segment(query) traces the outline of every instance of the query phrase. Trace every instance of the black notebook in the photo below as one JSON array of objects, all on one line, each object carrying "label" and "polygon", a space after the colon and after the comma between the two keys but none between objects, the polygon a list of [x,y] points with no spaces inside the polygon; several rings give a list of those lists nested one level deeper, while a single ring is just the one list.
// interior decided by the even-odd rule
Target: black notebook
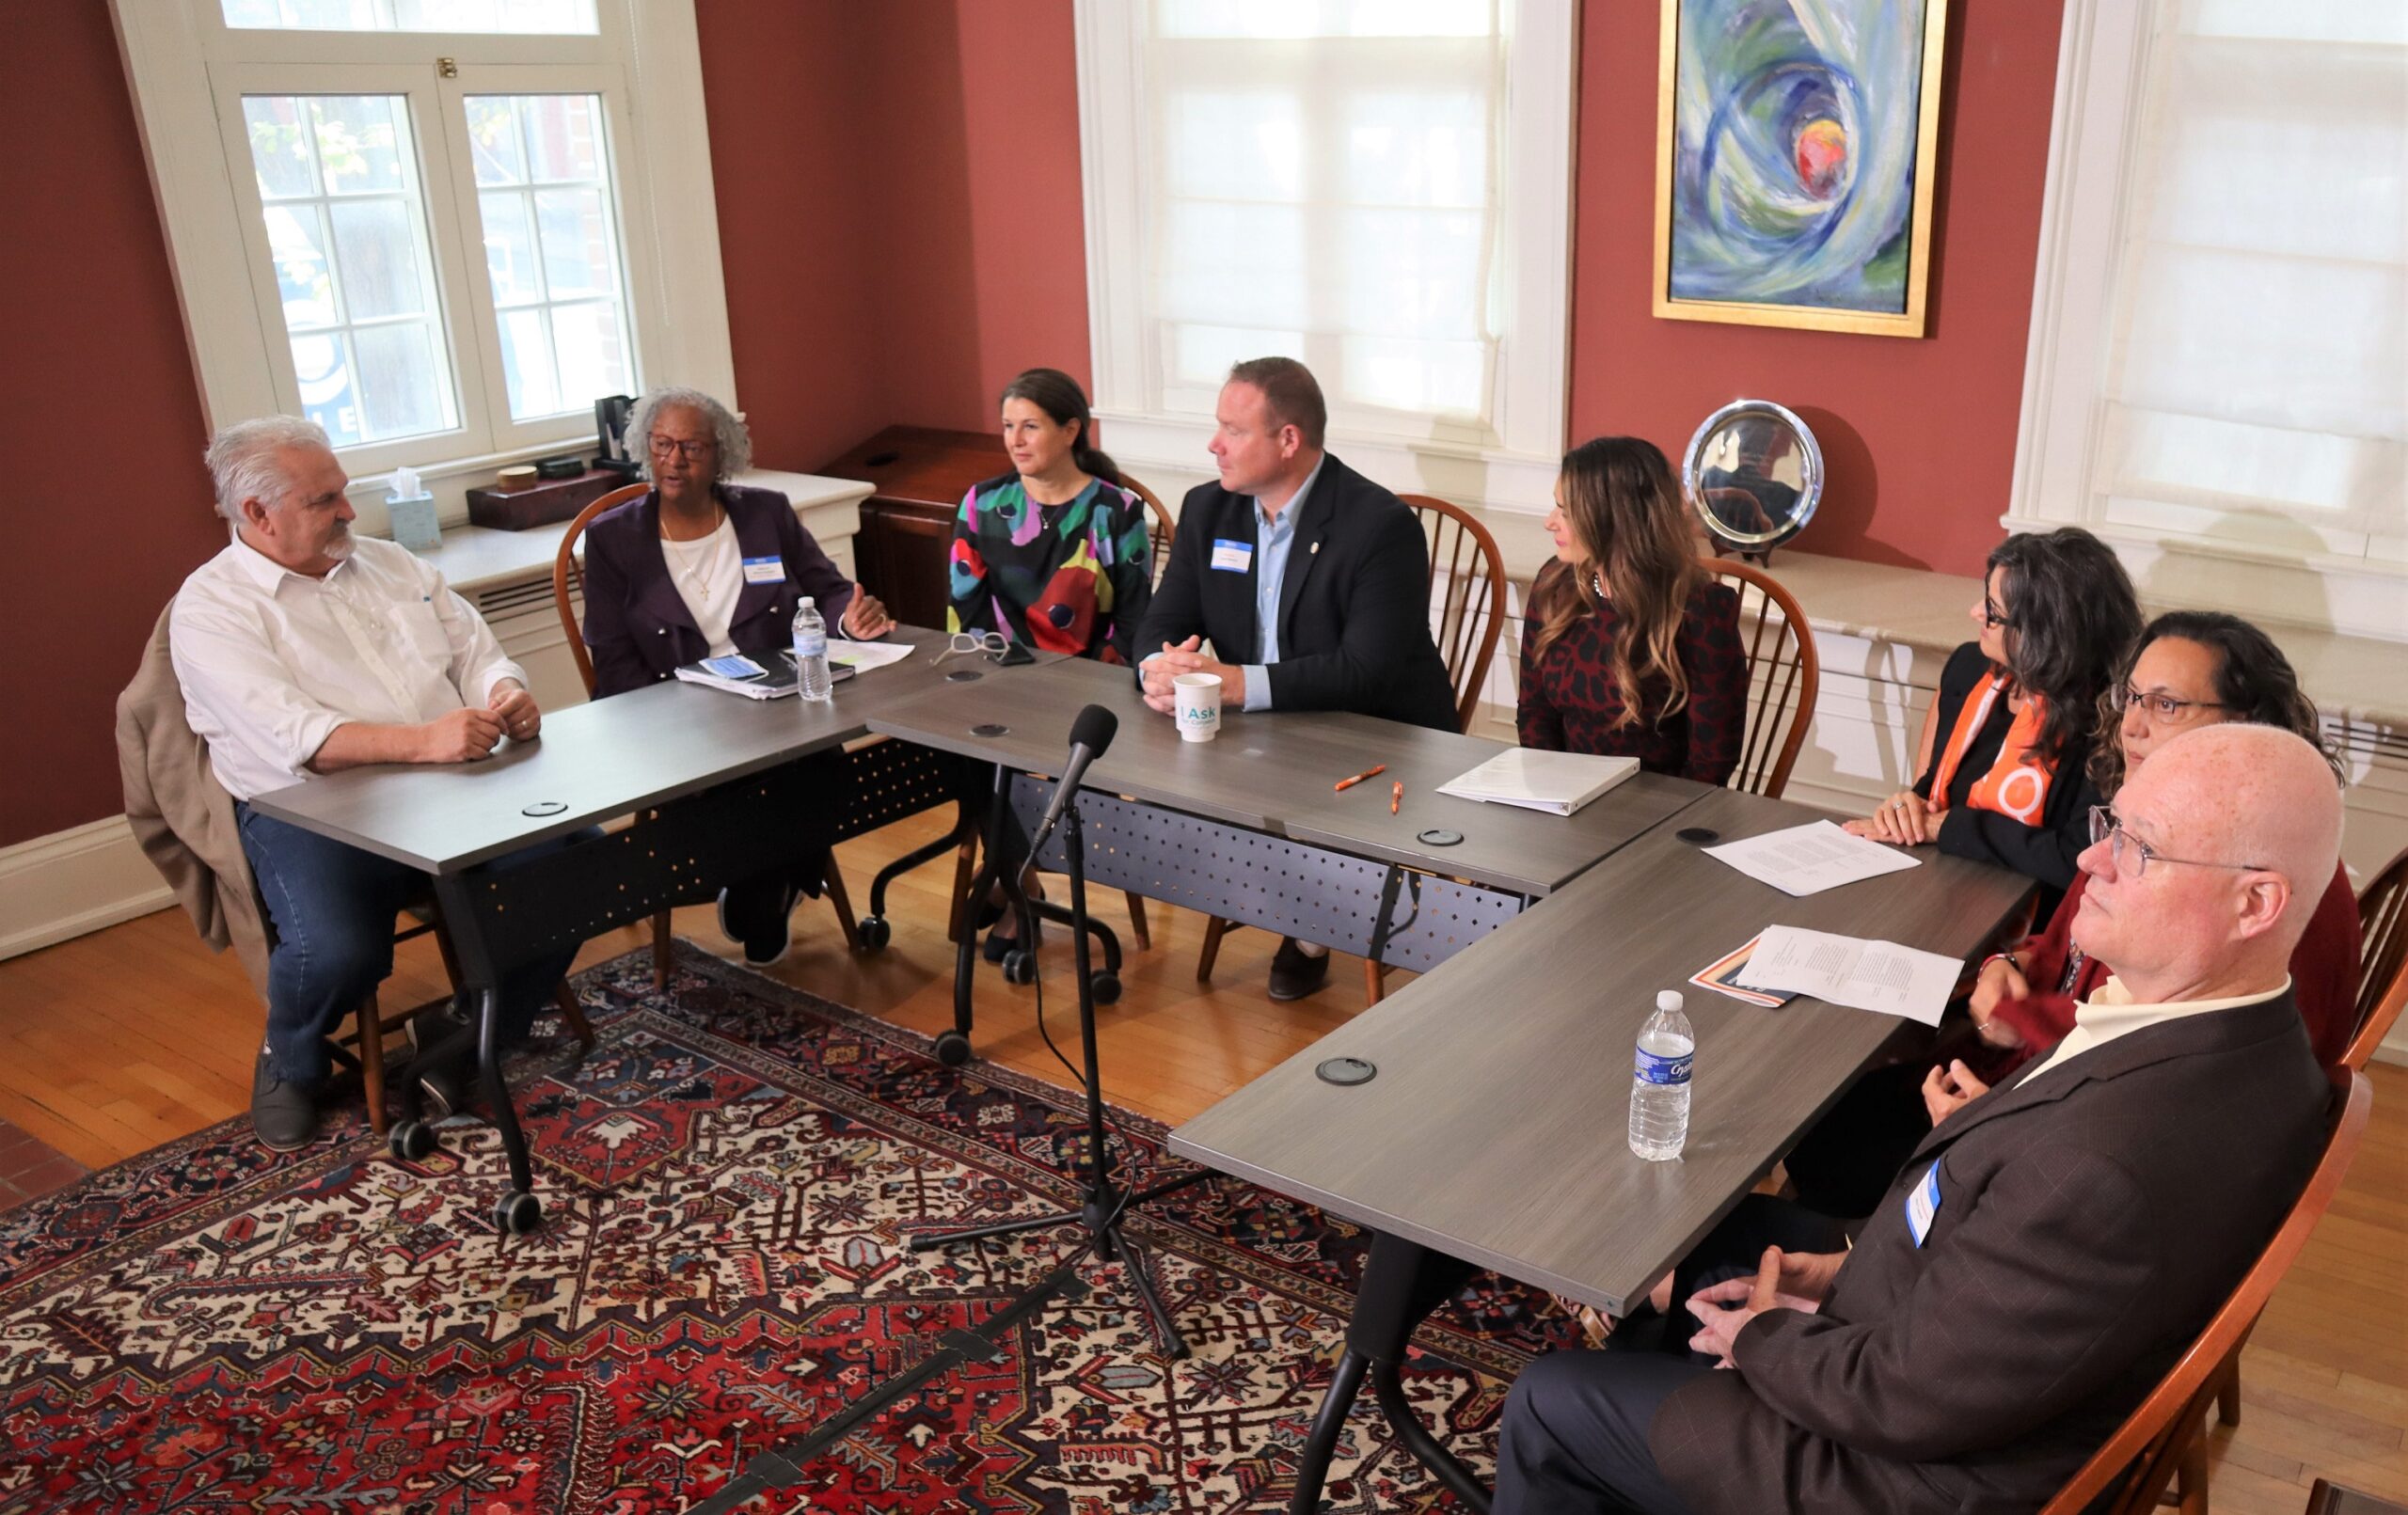
[{"label": "black notebook", "polygon": [[[790,649],[782,649],[758,658],[739,654],[706,659],[675,669],[677,679],[758,700],[770,700],[797,694],[800,681],[793,655]],[[854,676],[854,669],[839,665],[831,665],[832,683],[841,683]]]}]

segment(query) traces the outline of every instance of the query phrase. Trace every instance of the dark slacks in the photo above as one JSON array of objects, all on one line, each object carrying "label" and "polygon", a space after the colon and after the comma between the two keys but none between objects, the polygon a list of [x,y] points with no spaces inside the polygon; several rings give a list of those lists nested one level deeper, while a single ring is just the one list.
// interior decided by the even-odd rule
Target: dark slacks
[{"label": "dark slacks", "polygon": [[[276,819],[238,803],[236,810],[242,841],[277,939],[270,958],[266,1047],[277,1075],[290,1080],[313,1081],[328,1072],[327,1038],[392,971],[395,918],[404,905],[427,893],[427,876],[418,870]],[[511,970],[499,986],[503,1045],[521,1041],[574,959],[572,948]],[[502,870],[596,833],[584,832],[518,852],[491,865]]]},{"label": "dark slacks", "polygon": [[1687,1507],[1664,1481],[1647,1440],[1656,1414],[1673,1391],[1713,1370],[1713,1360],[1686,1349],[1695,1324],[1683,1304],[1696,1290],[1733,1276],[1753,1273],[1766,1247],[1816,1253],[1839,1250],[1846,1237],[1836,1223],[1786,1202],[1751,1194],[1675,1269],[1672,1314],[1661,1318],[1644,1305],[1617,1329],[1608,1349],[1558,1352],[1539,1360],[1517,1380],[1504,1412],[1499,1445],[1495,1515],[1684,1515]]}]

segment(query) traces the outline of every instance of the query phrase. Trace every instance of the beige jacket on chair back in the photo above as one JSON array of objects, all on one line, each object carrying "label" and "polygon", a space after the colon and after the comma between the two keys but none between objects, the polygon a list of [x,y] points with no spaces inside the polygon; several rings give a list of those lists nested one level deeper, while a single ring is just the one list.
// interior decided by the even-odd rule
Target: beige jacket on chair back
[{"label": "beige jacket on chair back", "polygon": [[168,652],[172,602],[162,611],[135,677],[117,701],[117,741],[127,818],[137,841],[214,952],[232,945],[258,991],[266,993],[269,945],[252,876],[241,844],[232,800],[214,775],[207,744],[188,724],[185,701]]}]

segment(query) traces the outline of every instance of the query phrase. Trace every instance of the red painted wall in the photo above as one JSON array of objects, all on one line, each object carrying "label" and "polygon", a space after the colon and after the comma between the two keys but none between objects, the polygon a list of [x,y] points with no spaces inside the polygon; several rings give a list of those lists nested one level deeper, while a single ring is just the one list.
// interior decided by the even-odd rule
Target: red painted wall
[{"label": "red painted wall", "polygon": [[10,714],[0,755],[0,845],[107,816],[122,810],[113,743],[114,697],[133,671],[155,618],[186,572],[223,544],[198,456],[205,440],[198,395],[133,109],[106,6],[90,3],[14,8],[0,61],[0,204],[9,208],[0,245],[0,319],[8,359],[0,365],[0,406],[13,438],[0,489],[8,537],[0,560],[0,706]]},{"label": "red painted wall", "polygon": [[1675,458],[1704,416],[1736,397],[1770,398],[1798,410],[1818,435],[1829,468],[1825,501],[1798,544],[1819,553],[1972,575],[2000,535],[2013,466],[2063,0],[1957,0],[1949,18],[1927,337],[1909,339],[1659,320],[1651,311],[1658,8],[1645,4],[1592,4],[1585,8],[1575,259],[1571,423],[1576,438],[1614,432],[1650,437]]},{"label": "red painted wall", "polygon": [[[1017,369],[1042,362],[1088,377],[1083,222],[1070,1],[701,0],[697,9],[737,382],[765,465],[807,468],[890,421],[985,428],[995,390]],[[0,190],[15,212],[0,248],[0,327],[9,334],[0,396],[21,439],[4,486],[11,536],[0,567],[0,700],[21,717],[0,751],[0,846],[108,815],[120,809],[111,735],[113,701],[161,604],[220,541],[198,460],[204,427],[129,96],[103,6],[24,7],[0,69],[0,120],[42,150],[6,154]],[[1571,398],[1574,433],[1637,432],[1674,450],[1709,409],[1740,394],[1776,398],[1808,414],[1827,449],[1831,492],[1805,544],[1818,551],[1969,573],[1996,536],[2011,468],[2062,0],[1958,0],[1951,18],[1930,338],[1917,341],[1656,321],[1648,309],[1657,8],[1633,0],[1592,0],[1585,8]]]}]

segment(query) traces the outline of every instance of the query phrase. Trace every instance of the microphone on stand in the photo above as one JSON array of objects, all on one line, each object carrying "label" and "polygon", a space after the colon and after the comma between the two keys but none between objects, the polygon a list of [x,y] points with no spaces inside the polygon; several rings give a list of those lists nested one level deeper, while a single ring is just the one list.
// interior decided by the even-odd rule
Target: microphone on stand
[{"label": "microphone on stand", "polygon": [[1028,855],[1033,860],[1059,824],[1088,766],[1107,750],[1117,734],[1117,718],[1110,709],[1090,703],[1078,714],[1070,730],[1069,756],[1049,806],[1030,844]]}]

